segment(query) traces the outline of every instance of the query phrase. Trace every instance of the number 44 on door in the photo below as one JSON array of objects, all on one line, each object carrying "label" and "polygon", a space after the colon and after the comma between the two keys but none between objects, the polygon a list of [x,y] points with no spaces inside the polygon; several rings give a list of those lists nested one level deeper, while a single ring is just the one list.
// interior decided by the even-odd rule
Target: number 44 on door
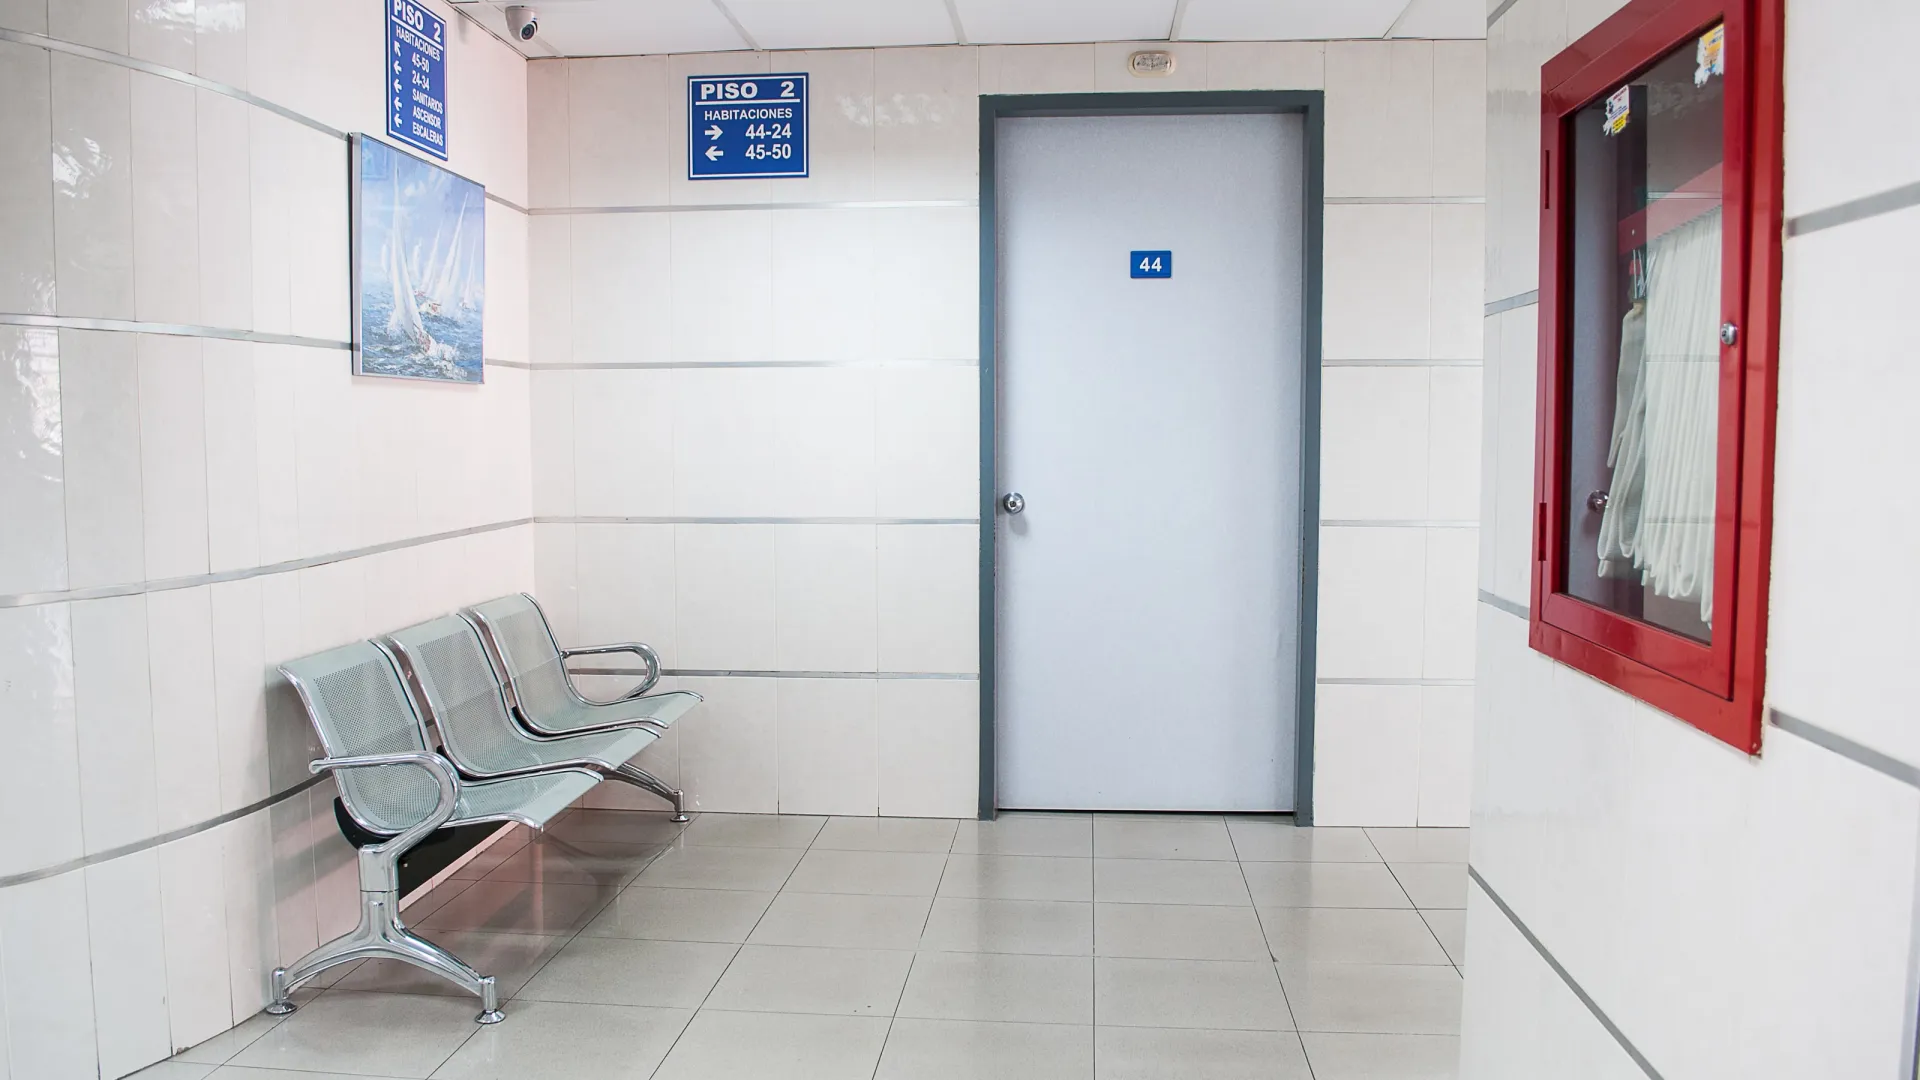
[{"label": "number 44 on door", "polygon": [[1129,253],[1130,274],[1131,278],[1170,278],[1172,271],[1172,254],[1171,250],[1145,251],[1137,250]]}]

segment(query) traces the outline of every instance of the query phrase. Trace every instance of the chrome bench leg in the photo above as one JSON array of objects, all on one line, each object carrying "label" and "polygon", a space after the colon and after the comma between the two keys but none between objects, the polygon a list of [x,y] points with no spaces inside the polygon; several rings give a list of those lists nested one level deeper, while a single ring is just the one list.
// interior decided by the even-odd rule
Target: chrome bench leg
[{"label": "chrome bench leg", "polygon": [[628,763],[620,766],[609,776],[645,790],[670,802],[674,811],[671,821],[682,823],[689,821],[691,817],[685,812],[683,792],[670,787],[646,771]]},{"label": "chrome bench leg", "polygon": [[316,948],[290,968],[276,968],[272,974],[272,999],[264,1011],[271,1015],[285,1016],[299,1008],[291,1000],[292,989],[330,968],[359,959],[397,959],[439,975],[482,999],[482,1009],[475,1022],[482,1024],[498,1023],[505,1017],[498,1004],[496,984],[493,976],[484,976],[441,947],[410,932],[398,920],[398,892],[390,891],[363,891],[360,923],[355,929]]}]

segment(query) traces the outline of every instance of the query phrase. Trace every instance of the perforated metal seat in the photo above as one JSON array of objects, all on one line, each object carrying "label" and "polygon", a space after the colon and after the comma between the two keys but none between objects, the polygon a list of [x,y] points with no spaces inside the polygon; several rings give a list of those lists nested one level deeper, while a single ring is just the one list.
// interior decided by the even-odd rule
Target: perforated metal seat
[{"label": "perforated metal seat", "polygon": [[512,820],[540,828],[600,781],[600,774],[586,769],[561,769],[488,781],[463,780],[453,763],[430,749],[424,726],[392,657],[370,642],[359,642],[286,663],[279,669],[295,688],[328,756],[309,764],[312,772],[334,772],[345,810],[358,826],[385,839],[357,849],[362,906],[357,928],[322,945],[290,967],[275,969],[269,1014],[282,1015],[296,1010],[289,996],[296,986],[333,966],[369,957],[396,958],[440,975],[482,998],[481,1024],[502,1020],[493,977],[482,975],[440,947],[411,933],[399,920],[398,858],[440,827]]},{"label": "perforated metal seat", "polygon": [[479,632],[465,619],[448,615],[398,631],[381,642],[397,657],[424,699],[416,701],[440,733],[447,755],[463,773],[484,778],[544,772],[557,767],[586,767],[622,781],[646,787],[627,763],[660,736],[650,728],[630,728],[550,738],[534,738],[513,721],[504,688],[486,654]]},{"label": "perforated metal seat", "polygon": [[[703,698],[690,690],[647,695],[660,677],[659,655],[647,644],[629,643],[561,649],[541,608],[528,593],[504,596],[466,609],[461,612],[480,632],[508,693],[509,704],[516,718],[534,737],[547,738],[642,728],[662,733]],[[569,657],[629,653],[641,659],[646,672],[639,685],[621,697],[605,702],[594,702],[578,692],[564,664]],[[641,786],[674,802],[676,821],[687,821],[682,794],[635,768]]]}]

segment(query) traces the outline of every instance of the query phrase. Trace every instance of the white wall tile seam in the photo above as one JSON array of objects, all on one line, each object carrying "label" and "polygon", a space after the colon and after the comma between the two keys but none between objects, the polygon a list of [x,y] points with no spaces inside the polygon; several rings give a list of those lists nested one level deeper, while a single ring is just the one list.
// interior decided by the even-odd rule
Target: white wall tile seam
[{"label": "white wall tile seam", "polygon": [[1478,593],[1479,602],[1500,611],[1524,620],[1530,619],[1530,609],[1527,603],[1510,600],[1490,591],[1482,589]]},{"label": "white wall tile seam", "polygon": [[17,313],[0,313],[0,324],[49,329],[65,329],[239,341],[252,343],[285,345],[330,350],[351,350],[351,341],[296,335],[279,334],[207,325],[152,322],[124,319]]},{"label": "white wall tile seam", "polygon": [[974,208],[978,206],[978,199],[936,199],[932,200],[845,201],[686,204],[658,204],[607,206],[569,206],[528,208],[525,213],[534,217],[719,212],[847,210],[851,211]]},{"label": "white wall tile seam", "polygon": [[0,609],[25,607],[181,590],[222,583],[270,576],[332,564],[443,541],[494,532],[535,523],[533,518],[523,517],[379,543],[362,547],[257,566],[190,576],[57,591],[0,595]]},{"label": "white wall tile seam", "polygon": [[269,111],[326,135],[345,141],[347,134],[320,121],[236,87],[174,68],[103,49],[29,32],[0,28],[0,40],[46,49],[127,68],[226,96]]},{"label": "white wall tile seam", "polygon": [[1788,220],[1785,227],[1786,236],[1791,238],[1869,219],[1920,205],[1920,181],[1850,200],[1837,205],[1804,213]]},{"label": "white wall tile seam", "polygon": [[1468,867],[1468,878],[1474,883],[1582,1004],[1622,1050],[1650,1080],[1664,1080],[1662,1074],[1655,1068],[1542,942],[1486,881],[1471,863]]},{"label": "white wall tile seam", "polygon": [[310,777],[291,787],[250,804],[199,822],[174,829],[164,833],[44,867],[0,877],[0,890],[56,877],[176,842],[269,809],[281,802],[300,794],[329,779],[327,774]]}]

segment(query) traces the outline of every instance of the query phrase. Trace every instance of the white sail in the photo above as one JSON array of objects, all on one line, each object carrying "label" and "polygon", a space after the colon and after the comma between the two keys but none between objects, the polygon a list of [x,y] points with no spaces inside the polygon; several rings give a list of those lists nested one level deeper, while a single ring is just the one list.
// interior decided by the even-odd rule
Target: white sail
[{"label": "white sail", "polygon": [[389,331],[403,336],[410,341],[423,344],[431,341],[422,321],[417,305],[405,255],[401,252],[402,218],[396,189],[392,227],[392,238],[388,244],[389,258],[388,272],[393,295],[392,311],[387,322]]},{"label": "white sail", "polygon": [[457,272],[462,262],[461,249],[464,239],[465,205],[463,201],[451,239],[437,268],[437,272],[423,281],[429,299],[437,311],[446,312],[457,302]]}]

